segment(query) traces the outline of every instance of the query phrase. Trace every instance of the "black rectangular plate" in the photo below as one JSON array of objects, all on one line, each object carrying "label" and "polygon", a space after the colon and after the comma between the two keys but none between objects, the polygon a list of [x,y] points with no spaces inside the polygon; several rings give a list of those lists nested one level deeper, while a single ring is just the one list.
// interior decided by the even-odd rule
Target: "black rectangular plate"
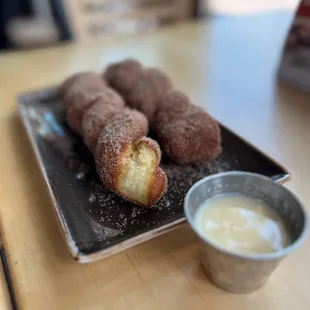
[{"label": "black rectangular plate", "polygon": [[84,145],[81,139],[70,132],[65,123],[64,116],[57,94],[57,87],[30,92],[18,97],[21,116],[38,160],[50,193],[57,216],[63,233],[73,257],[80,262],[88,262],[100,259],[161,234],[176,227],[185,221],[183,211],[183,201],[187,191],[196,181],[208,175],[231,170],[243,170],[262,174],[282,183],[289,180],[290,175],[285,169],[223,126],[222,127],[223,152],[217,160],[209,164],[187,167],[181,167],[171,162],[164,156],[161,165],[166,172],[169,180],[169,185],[167,193],[155,206],[148,208],[138,207],[118,197],[103,187],[98,178],[92,156]]}]

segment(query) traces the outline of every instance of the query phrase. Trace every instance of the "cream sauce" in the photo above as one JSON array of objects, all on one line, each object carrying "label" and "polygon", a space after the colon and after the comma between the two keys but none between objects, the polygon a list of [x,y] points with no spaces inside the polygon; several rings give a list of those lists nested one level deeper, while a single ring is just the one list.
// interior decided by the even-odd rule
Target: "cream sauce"
[{"label": "cream sauce", "polygon": [[283,220],[277,212],[267,204],[261,200],[238,194],[231,193],[223,195],[207,200],[200,205],[194,217],[194,223],[203,236],[213,242],[222,247],[235,252],[253,254],[259,254],[275,252],[285,247],[289,244],[289,235],[287,231]]}]

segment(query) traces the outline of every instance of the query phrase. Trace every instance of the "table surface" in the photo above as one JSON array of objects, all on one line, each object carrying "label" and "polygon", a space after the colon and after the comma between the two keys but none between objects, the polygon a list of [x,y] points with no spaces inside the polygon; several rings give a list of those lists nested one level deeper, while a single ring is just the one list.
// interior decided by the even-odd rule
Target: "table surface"
[{"label": "table surface", "polygon": [[0,152],[0,196],[1,232],[18,305],[22,309],[118,309],[198,309],[262,310],[309,309],[310,301],[309,289],[310,285],[310,240],[285,260],[274,273],[266,286],[253,294],[239,295],[225,293],[209,283],[199,264],[197,240],[189,228],[185,226],[114,256],[94,263],[83,265],[77,263],[70,257],[61,234],[35,157],[17,112],[16,97],[18,93],[59,83],[64,77],[77,71],[90,69],[101,70],[108,62],[130,56],[140,59],[144,64],[158,66],[168,73],[177,87],[187,93],[195,103],[202,105],[219,120],[287,167],[294,177],[287,186],[298,195],[309,209],[310,193],[308,186],[310,147],[309,141],[310,123],[310,109],[309,96],[289,87],[275,85],[274,78],[284,36],[290,20],[291,12],[273,12],[266,14],[236,18],[223,18],[166,28],[151,34],[102,41],[87,45],[69,45],[41,50],[0,55],[0,130],[2,134]]}]

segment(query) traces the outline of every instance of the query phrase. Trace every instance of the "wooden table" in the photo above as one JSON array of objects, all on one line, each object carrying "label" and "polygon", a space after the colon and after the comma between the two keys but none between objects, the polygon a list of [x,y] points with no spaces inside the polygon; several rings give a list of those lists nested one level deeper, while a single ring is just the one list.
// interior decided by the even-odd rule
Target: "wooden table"
[{"label": "wooden table", "polygon": [[[0,198],[1,232],[17,302],[21,309],[110,309],[181,309],[280,310],[292,309],[305,310],[310,308],[310,273],[309,269],[310,253],[310,240],[282,263],[265,287],[255,293],[247,295],[237,295],[225,293],[211,284],[204,275],[199,264],[197,242],[192,232],[186,226],[107,259],[92,264],[82,265],[75,262],[69,255],[57,225],[49,197],[31,147],[16,110],[16,95],[21,92],[58,83],[67,75],[80,70],[92,69],[101,70],[107,62],[132,55],[147,65],[155,65],[165,70],[172,78],[176,86],[188,94],[195,103],[203,105],[219,120],[230,127],[283,164],[293,173],[293,179],[287,186],[296,193],[309,209],[310,195],[308,183],[310,168],[309,164],[310,96],[288,87],[274,85],[273,78],[290,14],[274,12],[258,16],[222,19],[167,28],[152,34],[127,38],[109,39],[89,45],[71,45],[35,51],[0,55],[0,131],[2,135],[0,151]],[[236,40],[244,43],[240,47]]]}]

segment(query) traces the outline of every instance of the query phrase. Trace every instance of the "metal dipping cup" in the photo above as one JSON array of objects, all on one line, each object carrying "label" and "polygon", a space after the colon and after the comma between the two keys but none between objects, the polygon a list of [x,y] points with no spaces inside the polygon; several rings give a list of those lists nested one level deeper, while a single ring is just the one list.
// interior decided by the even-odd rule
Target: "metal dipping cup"
[{"label": "metal dipping cup", "polygon": [[[207,177],[195,183],[187,193],[184,204],[184,210],[187,221],[191,228],[200,239],[201,262],[210,280],[216,285],[224,290],[236,293],[249,293],[254,291],[264,285],[281,260],[297,248],[306,238],[309,223],[307,214],[302,204],[296,196],[286,188],[280,184],[273,181],[267,177],[257,174],[236,171],[221,173]],[[276,252],[264,254],[245,254],[231,251],[220,246],[212,242],[202,235],[194,224],[193,218],[200,204],[206,200],[225,193],[239,193],[251,197],[261,199],[276,210],[284,220],[286,224],[288,233],[291,239],[291,243],[286,247]]]}]

